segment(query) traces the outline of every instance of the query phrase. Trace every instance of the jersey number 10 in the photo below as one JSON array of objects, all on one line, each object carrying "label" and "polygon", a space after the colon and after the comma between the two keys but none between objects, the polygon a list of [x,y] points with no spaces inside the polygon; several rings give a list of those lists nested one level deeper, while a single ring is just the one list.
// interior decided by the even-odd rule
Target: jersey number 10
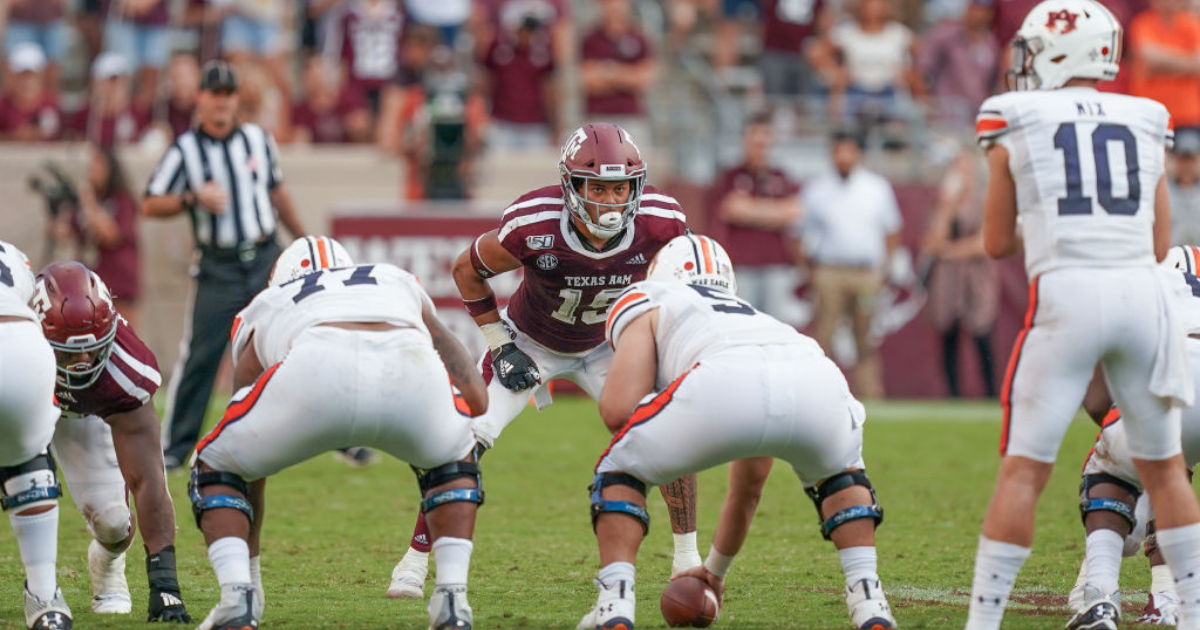
[{"label": "jersey number 10", "polygon": [[[1122,125],[1103,123],[1097,126],[1091,135],[1092,154],[1096,176],[1096,192],[1100,205],[1107,213],[1115,215],[1133,215],[1137,212],[1141,196],[1136,138],[1128,128]],[[1074,123],[1065,123],[1060,125],[1054,136],[1054,147],[1064,152],[1067,197],[1058,199],[1058,215],[1083,215],[1092,213],[1092,198],[1084,195],[1076,127]],[[1122,142],[1125,158],[1128,195],[1118,199],[1114,196],[1108,146],[1110,142]]]}]

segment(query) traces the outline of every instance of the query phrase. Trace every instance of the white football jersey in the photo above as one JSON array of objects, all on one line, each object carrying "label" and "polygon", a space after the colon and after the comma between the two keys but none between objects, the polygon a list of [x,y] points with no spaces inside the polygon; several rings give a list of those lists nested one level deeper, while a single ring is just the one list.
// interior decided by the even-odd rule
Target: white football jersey
[{"label": "white football jersey", "polygon": [[429,336],[422,315],[423,305],[435,312],[431,299],[411,273],[389,264],[368,264],[319,271],[275,287],[269,287],[258,294],[235,320],[232,334],[233,356],[238,358],[251,338],[258,357],[265,367],[282,361],[299,335],[312,326],[334,322],[382,322],[416,329]]},{"label": "white football jersey", "polygon": [[606,322],[606,338],[615,350],[624,328],[641,314],[659,308],[656,337],[659,371],[657,386],[661,389],[702,360],[728,348],[768,345],[795,344],[823,356],[823,352],[815,341],[772,317],[756,310],[748,303],[731,294],[709,287],[672,282],[644,281],[629,286],[616,300]]},{"label": "white football jersey", "polygon": [[1147,99],[1097,91],[1091,88],[1073,87],[1046,91],[1012,92],[990,97],[981,106],[977,122],[977,140],[985,150],[998,142],[1009,150],[1009,166],[1015,180],[1017,205],[1024,238],[1026,272],[1030,277],[1066,266],[1135,266],[1155,264],[1152,232],[1156,187],[1164,171],[1165,153],[1173,139],[1169,114],[1161,103]]},{"label": "white football jersey", "polygon": [[29,302],[33,296],[35,278],[28,259],[23,252],[8,242],[0,241],[0,315],[22,317],[36,322],[40,319],[30,307]]}]

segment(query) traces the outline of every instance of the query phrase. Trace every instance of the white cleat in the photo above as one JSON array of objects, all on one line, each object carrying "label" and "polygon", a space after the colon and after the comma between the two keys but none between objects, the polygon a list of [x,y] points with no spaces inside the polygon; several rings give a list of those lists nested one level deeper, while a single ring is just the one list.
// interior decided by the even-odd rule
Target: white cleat
[{"label": "white cleat", "polygon": [[1084,603],[1080,610],[1073,615],[1066,625],[1067,630],[1117,630],[1120,617],[1120,597],[1119,592],[1108,594],[1090,585],[1085,585],[1084,590]]},{"label": "white cleat", "polygon": [[636,602],[633,586],[627,586],[626,581],[619,581],[611,587],[607,586],[597,579],[595,583],[599,590],[597,603],[591,611],[582,618],[576,630],[634,630]]},{"label": "white cleat", "polygon": [[466,585],[444,585],[436,586],[428,604],[430,619],[429,630],[472,630],[473,614],[468,602]]},{"label": "white cleat", "polygon": [[61,589],[56,588],[54,595],[50,600],[42,600],[33,596],[26,587],[24,591],[26,626],[32,630],[70,630],[74,627],[70,610],[62,594]]},{"label": "white cleat", "polygon": [[93,594],[91,605],[92,612],[99,614],[130,614],[132,607],[131,598],[125,574],[125,552],[114,556],[97,541],[93,539],[88,546],[88,565]]},{"label": "white cleat", "polygon": [[1175,626],[1179,624],[1179,598],[1174,591],[1152,592],[1142,613],[1135,623],[1141,624]]},{"label": "white cleat", "polygon": [[233,584],[221,587],[221,599],[209,613],[196,630],[257,630],[259,621],[255,615],[255,588],[251,583],[245,584]]},{"label": "white cleat", "polygon": [[890,630],[895,628],[896,624],[879,580],[862,579],[847,588],[845,597],[850,617],[854,626],[858,630]]},{"label": "white cleat", "polygon": [[392,572],[391,581],[387,590],[387,596],[394,599],[403,598],[424,599],[424,583],[428,574],[428,553],[419,552],[414,550],[410,547],[403,558],[399,561]]},{"label": "white cleat", "polygon": [[1087,577],[1086,569],[1087,563],[1085,559],[1082,563],[1074,586],[1070,592],[1067,602],[1068,610],[1073,614],[1080,612],[1083,608],[1086,601],[1085,589]]}]

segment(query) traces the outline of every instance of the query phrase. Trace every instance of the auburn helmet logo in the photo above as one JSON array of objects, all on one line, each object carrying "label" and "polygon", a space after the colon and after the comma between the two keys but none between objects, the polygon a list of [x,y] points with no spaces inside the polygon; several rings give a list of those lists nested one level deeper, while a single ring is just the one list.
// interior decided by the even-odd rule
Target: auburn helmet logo
[{"label": "auburn helmet logo", "polygon": [[1052,31],[1062,22],[1062,27],[1058,34],[1066,34],[1076,29],[1076,21],[1080,14],[1071,12],[1065,9],[1049,13],[1046,24],[1046,28]]}]

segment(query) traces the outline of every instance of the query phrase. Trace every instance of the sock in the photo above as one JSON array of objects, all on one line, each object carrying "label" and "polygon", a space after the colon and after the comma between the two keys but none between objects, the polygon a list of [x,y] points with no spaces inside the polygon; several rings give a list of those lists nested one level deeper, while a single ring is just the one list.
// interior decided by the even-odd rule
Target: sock
[{"label": "sock", "polygon": [[436,585],[466,585],[473,544],[470,539],[447,537],[442,537],[432,544],[432,550],[437,564]]},{"label": "sock", "polygon": [[1151,567],[1152,578],[1151,593],[1172,592],[1174,589],[1174,581],[1169,566],[1164,564]]},{"label": "sock", "polygon": [[999,630],[1006,603],[1017,575],[1021,567],[1030,554],[1030,548],[988,539],[981,535],[977,551],[973,585],[966,630]]},{"label": "sock", "polygon": [[208,547],[208,556],[219,583],[223,587],[233,584],[252,584],[248,544],[245,540],[237,537],[230,536],[216,540]]},{"label": "sock", "polygon": [[1180,600],[1180,627],[1194,627],[1186,624],[1196,624],[1200,619],[1200,523],[1195,523],[1187,526],[1157,530],[1156,535],[1159,548],[1167,561],[1174,579],[1174,588]]},{"label": "sock", "polygon": [[688,567],[696,566],[701,563],[697,545],[697,532],[693,531],[682,534],[673,534],[674,544],[674,554],[675,564],[687,564]]},{"label": "sock", "polygon": [[839,549],[838,554],[848,587],[864,579],[876,582],[879,578],[877,571],[877,555],[876,548],[872,546],[860,546]]},{"label": "sock", "polygon": [[257,590],[262,590],[261,561],[261,556],[254,556],[249,559],[249,569],[251,577],[251,582]]},{"label": "sock", "polygon": [[424,512],[419,513],[410,544],[410,549],[427,555],[431,549],[431,538]]},{"label": "sock", "polygon": [[624,562],[613,562],[600,569],[597,576],[602,584],[609,588],[616,587],[620,582],[625,581],[627,589],[632,589],[635,579],[635,568],[632,563]]},{"label": "sock", "polygon": [[1119,588],[1119,574],[1124,543],[1124,538],[1116,532],[1108,529],[1099,529],[1087,535],[1086,545],[1087,583],[1107,594],[1111,594]]},{"label": "sock", "polygon": [[31,515],[10,514],[10,521],[18,542],[21,558],[26,574],[26,586],[30,593],[42,601],[54,598],[56,587],[55,571],[57,556],[58,510],[56,506],[47,512]]}]

